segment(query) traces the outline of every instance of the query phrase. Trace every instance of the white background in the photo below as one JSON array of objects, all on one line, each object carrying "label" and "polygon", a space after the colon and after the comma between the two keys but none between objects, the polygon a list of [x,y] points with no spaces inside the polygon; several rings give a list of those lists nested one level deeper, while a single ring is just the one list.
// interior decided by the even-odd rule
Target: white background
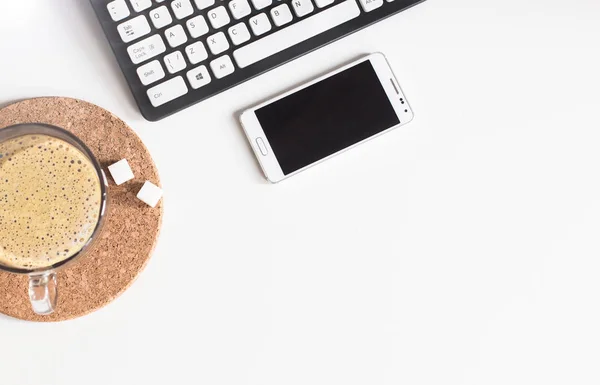
[{"label": "white background", "polygon": [[[432,0],[158,123],[148,123],[140,116],[87,0],[0,1],[0,105],[35,96],[56,95],[81,98],[109,109],[132,126],[149,147],[159,168],[165,191],[165,221],[159,245],[147,269],[129,291],[109,306],[89,316],[60,324],[34,324],[0,316],[0,381],[1,385],[210,384],[244,385],[337,384],[598,384],[600,380],[600,170],[600,3],[596,0]],[[277,185],[265,183],[236,119],[236,112],[373,50],[386,53],[415,112],[413,123]]]}]

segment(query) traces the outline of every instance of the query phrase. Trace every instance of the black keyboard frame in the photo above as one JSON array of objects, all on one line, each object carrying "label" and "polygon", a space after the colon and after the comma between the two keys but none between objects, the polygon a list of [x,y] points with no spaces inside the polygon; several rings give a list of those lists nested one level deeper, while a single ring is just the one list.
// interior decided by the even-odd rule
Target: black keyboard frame
[{"label": "black keyboard frame", "polygon": [[[426,0],[396,0],[392,2],[384,1],[384,5],[370,12],[364,12],[359,4],[361,15],[345,23],[249,66],[244,68],[238,67],[232,54],[234,50],[309,17],[338,4],[342,1],[338,0],[324,8],[315,7],[314,13],[301,18],[297,18],[289,1],[285,1],[289,6],[294,18],[291,22],[279,28],[274,27],[271,31],[259,37],[252,36],[248,42],[238,46],[232,44],[227,31],[229,27],[239,22],[232,17],[226,0],[217,0],[215,5],[201,11],[196,8],[194,1],[190,0],[195,12],[181,21],[175,18],[170,7],[172,0],[168,0],[161,3],[154,2],[152,7],[137,14],[127,0],[131,15],[127,18],[118,22],[113,21],[107,9],[107,4],[112,0],[90,0],[94,9],[143,117],[149,121],[157,121],[193,105],[317,49],[420,3]],[[142,84],[136,71],[138,67],[154,59],[148,60],[138,64],[133,64],[127,52],[127,47],[156,33],[160,33],[167,48],[166,52],[158,56],[161,62],[165,55],[178,50],[182,51],[188,68],[175,74],[170,74],[165,70],[165,78],[153,84],[146,86]],[[229,55],[235,67],[235,72],[221,79],[213,78],[211,83],[196,90],[192,89],[186,76],[188,70],[204,64],[209,68],[209,62],[222,55]],[[202,40],[222,30],[230,43],[230,49],[218,55],[214,55],[207,49],[209,57],[201,63],[191,65],[184,52],[186,46],[195,41]],[[159,107],[152,106],[146,92],[150,88],[177,76],[182,76],[190,92]],[[123,43],[117,31],[117,25],[141,14],[145,15],[151,27],[151,33],[128,43]],[[185,25],[186,20],[200,14],[205,15],[210,29],[208,33],[197,39],[192,39]],[[213,29],[206,17],[206,13],[219,5],[224,5],[232,21],[220,29]],[[153,26],[148,14],[152,10],[165,4],[173,17],[173,22],[168,26],[158,30]],[[176,24],[182,24],[189,42],[172,49],[164,36],[164,30]],[[249,17],[265,12],[283,1],[275,0],[271,7],[258,11],[251,5],[252,13],[241,21],[246,22]]]}]

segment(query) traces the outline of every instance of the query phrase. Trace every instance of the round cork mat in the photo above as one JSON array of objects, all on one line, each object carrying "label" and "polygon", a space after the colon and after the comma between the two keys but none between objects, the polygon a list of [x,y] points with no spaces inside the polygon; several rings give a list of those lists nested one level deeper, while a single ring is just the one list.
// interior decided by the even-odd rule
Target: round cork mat
[{"label": "round cork mat", "polygon": [[[84,101],[67,98],[36,98],[15,103],[0,110],[0,128],[20,123],[44,123],[60,127],[73,133],[87,145],[101,163],[108,180],[108,213],[100,237],[87,254],[58,272],[58,305],[54,314],[40,317],[32,312],[28,297],[28,276],[0,272],[0,312],[13,317],[29,321],[50,322],[72,319],[88,314],[110,303],[130,286],[148,262],[157,241],[163,214],[162,201],[153,209],[137,199],[136,194],[146,180],[160,186],[159,175],[149,152],[135,133],[121,120],[106,110]],[[119,186],[115,185],[106,167],[123,158],[127,159],[135,175],[135,179]]]}]

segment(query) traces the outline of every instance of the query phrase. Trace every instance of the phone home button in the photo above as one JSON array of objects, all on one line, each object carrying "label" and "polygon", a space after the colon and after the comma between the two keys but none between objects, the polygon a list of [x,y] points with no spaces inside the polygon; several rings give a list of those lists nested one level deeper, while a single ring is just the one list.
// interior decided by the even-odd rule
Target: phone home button
[{"label": "phone home button", "polygon": [[257,145],[262,155],[265,156],[268,154],[267,148],[262,138],[258,137],[256,140]]}]

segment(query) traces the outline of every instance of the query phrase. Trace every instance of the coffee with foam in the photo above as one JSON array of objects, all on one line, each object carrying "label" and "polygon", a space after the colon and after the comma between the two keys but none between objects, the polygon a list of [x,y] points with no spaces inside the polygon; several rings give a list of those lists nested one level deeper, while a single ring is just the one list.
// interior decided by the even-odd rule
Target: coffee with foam
[{"label": "coffee with foam", "polygon": [[94,166],[85,154],[71,144],[53,137],[42,135],[24,135],[0,143],[0,264],[9,267],[28,270],[49,267],[66,260],[78,253],[88,242],[92,236],[99,221],[102,204],[101,182]]}]

